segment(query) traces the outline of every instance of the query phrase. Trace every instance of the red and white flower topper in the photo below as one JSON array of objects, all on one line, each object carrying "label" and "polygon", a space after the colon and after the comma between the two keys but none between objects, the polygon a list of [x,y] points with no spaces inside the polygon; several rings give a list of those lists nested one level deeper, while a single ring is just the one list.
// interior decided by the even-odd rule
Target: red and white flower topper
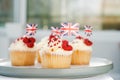
[{"label": "red and white flower topper", "polygon": [[92,27],[87,25],[83,27],[86,29],[84,30],[86,35],[87,36],[91,36],[92,34]]},{"label": "red and white flower topper", "polygon": [[78,28],[79,24],[77,23],[73,25],[71,24],[73,23],[61,23],[62,27],[60,29],[62,33],[60,34],[63,36],[68,35],[69,36],[73,35],[77,36],[79,31],[79,26]]},{"label": "red and white flower topper", "polygon": [[27,24],[26,29],[26,35],[31,36],[32,36],[36,33],[37,27],[39,25],[35,24]]},{"label": "red and white flower topper", "polygon": [[56,35],[61,36],[61,33],[59,28],[58,27],[54,28],[56,27],[51,27],[52,31],[53,32],[51,33]]}]

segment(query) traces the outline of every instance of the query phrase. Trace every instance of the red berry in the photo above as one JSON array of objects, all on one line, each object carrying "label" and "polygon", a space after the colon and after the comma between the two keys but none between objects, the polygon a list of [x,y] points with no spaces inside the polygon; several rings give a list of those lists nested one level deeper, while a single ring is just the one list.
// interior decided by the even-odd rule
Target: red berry
[{"label": "red berry", "polygon": [[26,37],[24,38],[23,39],[24,44],[25,43],[29,43],[29,39]]},{"label": "red berry", "polygon": [[88,46],[92,46],[93,43],[89,40],[88,39],[84,39],[84,43]]},{"label": "red berry", "polygon": [[34,47],[34,44],[32,43],[27,43],[27,47],[32,48]]},{"label": "red berry", "polygon": [[35,38],[31,37],[29,38],[30,42],[34,43],[36,41]]}]

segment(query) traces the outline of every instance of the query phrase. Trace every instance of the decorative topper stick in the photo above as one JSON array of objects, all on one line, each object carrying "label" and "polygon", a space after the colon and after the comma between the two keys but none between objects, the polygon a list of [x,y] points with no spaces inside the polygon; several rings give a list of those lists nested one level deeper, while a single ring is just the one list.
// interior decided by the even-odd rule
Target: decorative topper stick
[{"label": "decorative topper stick", "polygon": [[53,34],[60,36],[61,34],[60,29],[58,27],[54,28],[56,27],[51,27],[52,31],[52,35]]},{"label": "decorative topper stick", "polygon": [[78,34],[79,29],[78,25],[80,24],[77,23],[73,25],[71,24],[73,23],[61,23],[62,27],[60,29],[62,33],[61,32],[62,36],[68,35],[69,36],[73,35],[77,36]]},{"label": "decorative topper stick", "polygon": [[31,36],[32,36],[36,33],[37,27],[39,25],[35,24],[27,24],[26,29],[26,35]]},{"label": "decorative topper stick", "polygon": [[92,27],[87,25],[83,27],[86,29],[84,30],[87,37],[92,35]]}]

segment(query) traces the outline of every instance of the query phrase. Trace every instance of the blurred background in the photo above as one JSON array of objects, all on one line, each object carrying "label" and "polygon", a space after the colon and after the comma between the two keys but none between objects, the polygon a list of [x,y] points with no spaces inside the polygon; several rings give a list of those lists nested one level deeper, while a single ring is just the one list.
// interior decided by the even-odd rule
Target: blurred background
[{"label": "blurred background", "polygon": [[15,0],[0,0],[0,27],[4,27],[5,23],[10,22],[20,22],[35,23],[39,24],[39,28],[42,29],[46,29],[50,27],[52,25],[58,26],[60,22],[79,22],[81,25],[86,24],[92,24],[96,30],[120,30],[120,1],[118,0],[89,0],[91,1],[87,0],[21,0],[23,1]]},{"label": "blurred background", "polygon": [[[108,59],[113,61],[114,65],[114,69],[112,70],[110,74],[116,79],[120,79],[120,31],[120,0],[0,0],[0,58],[9,58],[9,53],[8,48],[11,42],[19,36],[21,36],[24,32],[26,22],[27,23],[36,23],[40,26],[38,26],[39,29],[36,35],[37,41],[38,41],[43,37],[49,35],[51,26],[60,26],[60,23],[63,22],[71,22],[75,23],[76,22],[80,23],[80,26],[86,25],[90,25],[93,26],[94,31],[93,32],[93,40],[94,44],[93,49],[93,57],[100,57]],[[82,27],[81,30],[83,29]]]}]

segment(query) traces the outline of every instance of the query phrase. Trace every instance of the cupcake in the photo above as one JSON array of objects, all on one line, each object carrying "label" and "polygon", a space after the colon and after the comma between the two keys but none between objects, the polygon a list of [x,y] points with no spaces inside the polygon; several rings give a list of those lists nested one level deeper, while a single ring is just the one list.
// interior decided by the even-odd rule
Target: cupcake
[{"label": "cupcake", "polygon": [[48,37],[45,37],[42,39],[41,40],[36,46],[37,46],[37,62],[41,63],[41,58],[39,52],[40,49],[47,43],[48,43]]},{"label": "cupcake", "polygon": [[73,48],[73,51],[71,64],[74,65],[88,65],[90,61],[92,49],[92,43],[89,39],[81,37],[82,36],[77,36],[79,37],[75,37],[77,38],[73,40],[71,44]]},{"label": "cupcake", "polygon": [[41,64],[43,68],[70,68],[71,63],[72,51],[72,46],[70,45],[69,44],[67,40],[63,40],[59,38],[59,37],[54,35],[50,35],[49,38],[49,42],[44,45],[40,50],[39,53],[40,51],[41,60]]},{"label": "cupcake", "polygon": [[20,38],[19,38],[14,42],[10,45],[9,50],[10,50],[10,54],[11,64],[14,66],[30,66],[35,64],[36,50],[35,41],[36,41],[34,37],[22,37]]},{"label": "cupcake", "polygon": [[10,52],[11,65],[12,64],[14,66],[30,66],[35,64],[36,52],[37,51],[35,41],[36,43],[36,39],[33,37],[36,32],[37,28],[37,24],[27,24],[26,29],[26,34],[22,37],[19,38],[12,43],[9,48]]}]

